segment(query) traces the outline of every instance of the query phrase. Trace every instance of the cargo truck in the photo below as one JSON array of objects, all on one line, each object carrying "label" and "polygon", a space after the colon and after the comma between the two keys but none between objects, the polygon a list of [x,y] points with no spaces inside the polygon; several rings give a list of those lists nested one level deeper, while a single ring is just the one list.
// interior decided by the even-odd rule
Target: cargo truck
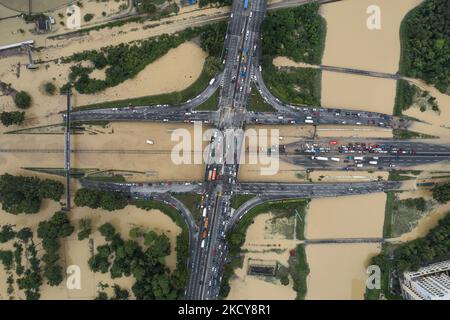
[{"label": "cargo truck", "polygon": [[212,174],[211,181],[215,181],[216,177],[216,173],[217,169],[215,167],[212,172]]},{"label": "cargo truck", "polygon": [[209,83],[209,85],[211,85],[215,82],[215,78],[212,78]]},{"label": "cargo truck", "polygon": [[378,162],[376,161],[369,161],[369,164],[373,165],[377,165]]},{"label": "cargo truck", "polygon": [[202,240],[201,244],[201,248],[204,248],[205,242],[205,240]]},{"label": "cargo truck", "polygon": [[207,210],[206,206],[203,210],[202,216],[205,217],[206,217]]},{"label": "cargo truck", "polygon": [[354,160],[363,160],[363,157],[357,156],[356,157],[355,155]]},{"label": "cargo truck", "polygon": [[328,157],[324,157],[318,156],[320,157],[315,157],[316,160],[324,161],[328,161]]},{"label": "cargo truck", "polygon": [[209,222],[209,218],[208,220],[207,216],[204,222],[204,226],[203,224],[204,229],[207,229]]},{"label": "cargo truck", "polygon": [[331,160],[336,162],[340,162],[340,159],[335,157],[331,157]]}]

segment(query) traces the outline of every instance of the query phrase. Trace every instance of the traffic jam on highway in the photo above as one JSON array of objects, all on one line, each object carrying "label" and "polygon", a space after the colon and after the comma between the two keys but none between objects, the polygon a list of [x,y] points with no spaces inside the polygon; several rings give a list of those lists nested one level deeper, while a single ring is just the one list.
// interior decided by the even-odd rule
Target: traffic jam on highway
[{"label": "traffic jam on highway", "polygon": [[[327,143],[323,142],[312,142],[304,143],[295,149],[295,154],[299,154],[308,156],[312,163],[320,163],[324,165],[334,165],[336,166],[344,164],[343,170],[351,170],[355,168],[361,168],[368,166],[381,168],[386,167],[395,167],[400,164],[405,165],[413,165],[426,162],[434,162],[448,159],[450,155],[450,149],[439,146],[439,150],[432,144],[415,143],[373,142],[345,142],[341,143],[337,140],[332,140]],[[406,159],[407,163],[402,163],[402,159]],[[420,148],[419,152],[416,148]]]}]

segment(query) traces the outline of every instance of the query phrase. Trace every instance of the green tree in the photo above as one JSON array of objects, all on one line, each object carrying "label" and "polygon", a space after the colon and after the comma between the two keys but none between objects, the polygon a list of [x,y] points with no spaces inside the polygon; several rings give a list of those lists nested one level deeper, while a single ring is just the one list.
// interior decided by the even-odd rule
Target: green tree
[{"label": "green tree", "polygon": [[121,195],[117,193],[113,192],[107,192],[103,193],[100,199],[100,207],[108,211],[112,211],[125,208],[127,204],[127,200]]},{"label": "green tree", "polygon": [[94,14],[88,13],[83,16],[83,20],[86,22],[88,22],[92,20],[94,16]]},{"label": "green tree", "polygon": [[77,190],[75,196],[74,201],[77,206],[87,206],[87,207],[95,209],[99,207],[99,204],[101,193],[100,191],[91,189],[82,188]]},{"label": "green tree", "polygon": [[123,289],[119,286],[115,284],[113,287],[114,291],[114,300],[128,300],[129,296],[129,294],[128,290],[124,289]]},{"label": "green tree", "polygon": [[62,183],[58,181],[48,179],[44,179],[46,180],[41,181],[39,191],[40,194],[40,198],[44,198],[51,199],[55,201],[59,201],[64,192],[64,187]]},{"label": "green tree", "polygon": [[105,239],[107,241],[111,241],[116,233],[116,231],[114,227],[113,227],[111,223],[106,223],[102,225],[101,225],[98,229],[100,233]]},{"label": "green tree", "polygon": [[12,268],[13,262],[13,255],[12,251],[8,250],[0,250],[0,260],[4,266],[4,267],[6,270],[10,270]]},{"label": "green tree", "polygon": [[0,119],[1,123],[5,126],[9,126],[14,124],[17,125],[21,125],[23,122],[25,118],[25,112],[15,111],[11,112],[2,112],[0,115]]},{"label": "green tree", "polygon": [[0,230],[0,243],[5,243],[11,240],[15,237],[16,234],[12,227],[12,225],[6,224],[8,225],[3,225]]},{"label": "green tree", "polygon": [[52,82],[48,81],[44,83],[44,90],[47,95],[54,95],[56,91],[56,87]]},{"label": "green tree", "polygon": [[44,275],[47,279],[48,284],[51,286],[56,286],[60,284],[63,280],[63,270],[61,266],[55,264],[49,265],[51,266],[46,267],[44,271]]},{"label": "green tree", "polygon": [[432,190],[432,195],[434,199],[441,203],[445,203],[449,201],[450,201],[450,183],[446,183],[444,184],[439,184],[434,186]]},{"label": "green tree", "polygon": [[17,238],[25,242],[25,243],[29,241],[33,237],[33,233],[30,228],[26,227],[23,228],[17,232]]},{"label": "green tree", "polygon": [[78,238],[80,241],[89,237],[91,233],[92,230],[91,225],[91,220],[89,219],[81,219],[79,222],[79,226],[80,230],[78,233]]},{"label": "green tree", "polygon": [[30,95],[26,92],[25,91],[21,91],[17,93],[14,100],[17,107],[21,109],[26,109],[30,107],[31,103],[31,99]]}]

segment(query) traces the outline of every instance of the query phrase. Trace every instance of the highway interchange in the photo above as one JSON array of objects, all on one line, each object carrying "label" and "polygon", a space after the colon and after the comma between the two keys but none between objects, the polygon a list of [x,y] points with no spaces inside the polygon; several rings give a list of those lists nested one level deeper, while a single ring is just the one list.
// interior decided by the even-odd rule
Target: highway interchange
[{"label": "highway interchange", "polygon": [[[216,299],[219,293],[223,269],[227,261],[228,248],[226,236],[245,214],[253,207],[264,202],[283,199],[325,197],[360,194],[398,189],[400,185],[396,182],[338,183],[329,184],[241,183],[236,182],[243,136],[238,131],[249,124],[275,124],[279,125],[306,124],[317,125],[321,124],[360,125],[393,128],[405,128],[409,126],[409,121],[387,115],[372,112],[348,110],[341,108],[326,109],[321,107],[293,106],[282,102],[272,95],[264,83],[260,67],[261,47],[261,27],[266,11],[266,0],[253,0],[245,10],[243,0],[237,0],[233,3],[224,44],[224,71],[216,76],[207,88],[196,97],[179,105],[131,106],[124,108],[115,108],[77,111],[71,113],[71,121],[126,121],[199,122],[214,124],[223,134],[212,138],[205,173],[204,183],[165,183],[155,184],[133,183],[110,183],[81,180],[84,187],[120,192],[134,198],[159,200],[177,209],[187,222],[190,234],[190,254],[189,263],[190,275],[185,294],[186,299]],[[247,101],[253,81],[262,97],[278,111],[273,113],[254,113],[246,110]],[[202,194],[201,215],[200,221],[195,221],[187,208],[171,194],[187,192]],[[195,109],[213,95],[216,90],[220,90],[219,104],[217,111],[196,111]],[[236,210],[230,207],[231,197],[236,193],[256,195]],[[419,153],[406,155],[384,155],[398,161],[415,159],[409,165],[417,164],[424,158],[420,157],[422,150],[415,146]],[[290,157],[294,163],[314,167],[314,162],[311,156],[298,152]],[[442,157],[448,159],[449,150],[440,150]],[[294,150],[300,146],[288,145],[285,150]],[[220,159],[213,150],[222,150]],[[431,148],[424,144],[420,148]],[[392,164],[392,159],[385,163]],[[309,143],[318,143],[314,140]],[[380,164],[385,162],[379,159]]]}]

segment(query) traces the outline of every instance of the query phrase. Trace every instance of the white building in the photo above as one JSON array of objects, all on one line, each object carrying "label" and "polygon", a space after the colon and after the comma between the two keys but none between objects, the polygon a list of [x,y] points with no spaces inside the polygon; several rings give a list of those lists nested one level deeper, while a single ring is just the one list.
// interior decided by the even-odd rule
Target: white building
[{"label": "white building", "polygon": [[415,272],[405,272],[403,281],[401,283],[403,297],[408,300],[450,300],[450,260],[449,260],[433,264],[432,264],[422,268]]}]

